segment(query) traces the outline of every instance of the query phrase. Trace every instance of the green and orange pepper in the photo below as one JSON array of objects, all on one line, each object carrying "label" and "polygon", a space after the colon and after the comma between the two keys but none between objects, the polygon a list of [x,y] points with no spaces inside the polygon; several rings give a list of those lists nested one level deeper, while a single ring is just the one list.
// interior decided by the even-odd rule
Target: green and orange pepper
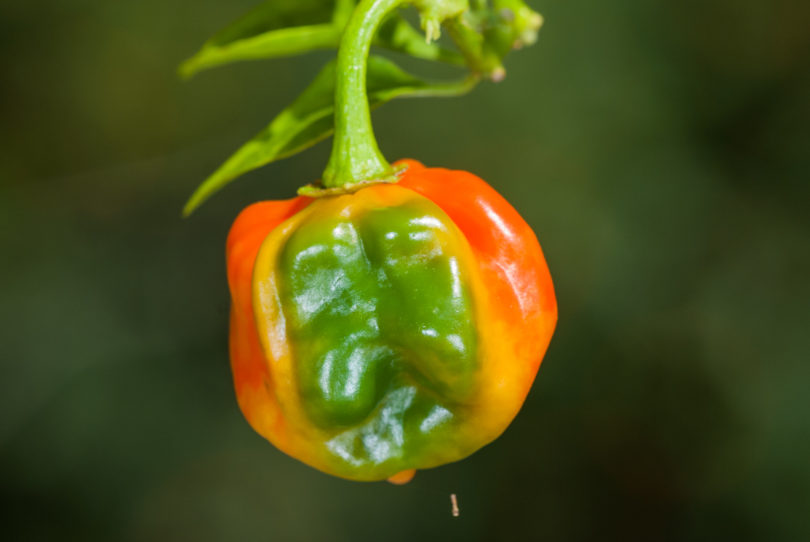
[{"label": "green and orange pepper", "polygon": [[231,360],[239,406],[254,429],[282,451],[326,473],[357,480],[382,480],[410,470],[429,468],[466,457],[501,434],[519,410],[532,383],[555,326],[557,309],[550,275],[536,236],[513,208],[485,182],[469,173],[422,166],[409,160],[397,184],[378,184],[341,196],[316,199],[300,196],[291,200],[256,203],[243,211],[234,223],[227,241],[228,278],[233,300],[231,319]]}]

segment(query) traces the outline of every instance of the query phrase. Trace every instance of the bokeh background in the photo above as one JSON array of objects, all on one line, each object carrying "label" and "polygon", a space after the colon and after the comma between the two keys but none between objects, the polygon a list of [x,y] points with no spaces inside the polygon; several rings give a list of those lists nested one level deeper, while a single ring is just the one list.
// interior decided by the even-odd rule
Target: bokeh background
[{"label": "bokeh background", "polygon": [[[547,21],[535,46],[508,57],[506,81],[482,86],[464,99],[395,101],[375,112],[376,131],[385,155],[476,172],[503,193],[536,229],[554,276],[560,308],[559,327],[523,411],[500,439],[463,462],[420,473],[409,486],[352,483],[325,476],[282,455],[250,430],[235,405],[227,357],[227,292],[222,249],[229,224],[242,207],[259,199],[285,198],[320,175],[328,154],[328,143],[253,173],[223,191],[186,221],[178,215],[185,198],[207,174],[289,102],[332,53],[219,68],[182,83],[174,69],[214,31],[255,4],[255,0],[49,0],[38,2],[11,1],[0,3],[0,536],[4,540],[262,541],[463,540],[810,540],[810,4],[802,0],[535,0]],[[462,517],[450,517],[449,493],[458,493]],[[409,67],[436,75],[434,68],[413,61]]]}]

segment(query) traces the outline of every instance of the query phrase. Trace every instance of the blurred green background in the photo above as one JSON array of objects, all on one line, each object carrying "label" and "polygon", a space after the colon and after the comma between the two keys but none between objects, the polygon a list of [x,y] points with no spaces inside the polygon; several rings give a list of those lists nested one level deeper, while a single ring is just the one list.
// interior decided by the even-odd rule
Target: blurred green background
[{"label": "blurred green background", "polygon": [[[237,409],[227,359],[227,292],[222,249],[229,224],[243,206],[260,199],[285,198],[320,175],[328,154],[328,144],[247,175],[183,221],[178,212],[192,189],[242,142],[259,130],[302,89],[330,53],[220,68],[181,83],[174,69],[214,31],[256,3],[252,0],[54,0],[23,2],[0,3],[0,115],[0,345],[0,538],[7,540],[260,541],[465,540],[810,540],[810,4],[803,0],[534,1],[547,20],[536,46],[510,56],[503,84],[485,84],[464,99],[395,101],[375,113],[376,133],[387,158],[415,157],[430,165],[469,170],[488,180],[515,205],[538,233],[555,280],[560,310],[558,329],[524,409],[502,438],[463,462],[419,473],[409,486],[352,483],[329,477],[285,457],[252,432]],[[458,493],[462,517],[450,517],[449,493]]]}]

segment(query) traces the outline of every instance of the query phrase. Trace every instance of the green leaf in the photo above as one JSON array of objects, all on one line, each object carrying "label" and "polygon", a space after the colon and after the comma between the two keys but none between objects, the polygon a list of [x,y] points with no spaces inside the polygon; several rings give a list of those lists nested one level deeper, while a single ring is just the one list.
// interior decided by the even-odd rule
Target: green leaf
[{"label": "green leaf", "polygon": [[[239,149],[196,189],[182,211],[184,216],[188,216],[213,194],[246,172],[305,150],[332,134],[334,126],[335,61],[325,66],[310,85],[289,107],[284,110],[263,130]],[[376,107],[395,98],[404,97],[457,96],[465,93],[472,89],[479,80],[475,77],[468,77],[462,80],[448,83],[430,83],[405,72],[390,60],[376,56],[369,56],[368,61],[367,90],[371,107]]]},{"label": "green leaf", "polygon": [[[239,61],[274,58],[297,55],[320,49],[338,48],[345,24],[355,5],[354,0],[283,0],[264,3],[221,31],[203,45],[200,51],[180,66],[180,75],[187,78],[202,70]],[[434,43],[427,43],[424,36],[398,14],[393,14],[382,26],[375,39],[375,45],[419,58],[463,65],[463,57],[457,53],[443,49]]]},{"label": "green leaf", "polygon": [[[334,47],[338,43],[347,12],[354,6],[354,0],[285,0],[270,0],[258,6],[220,31],[205,43],[200,51],[181,65],[180,72],[183,77],[189,77],[200,70],[240,60],[277,57],[303,53],[320,48]],[[340,19],[340,27],[333,24],[333,19]]]}]

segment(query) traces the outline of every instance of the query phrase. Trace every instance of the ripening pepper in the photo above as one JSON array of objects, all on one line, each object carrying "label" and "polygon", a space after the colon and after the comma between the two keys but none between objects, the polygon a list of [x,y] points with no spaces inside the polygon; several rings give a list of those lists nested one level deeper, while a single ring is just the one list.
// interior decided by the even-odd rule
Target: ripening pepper
[{"label": "ripening pepper", "polygon": [[414,161],[401,161],[399,182],[374,184],[351,193],[317,198],[302,196],[283,201],[260,202],[247,207],[235,221],[227,241],[228,280],[232,297],[230,356],[239,406],[252,427],[280,450],[324,472],[348,479],[407,481],[414,471],[462,459],[498,437],[518,412],[530,388],[556,324],[557,308],[550,275],[535,234],[516,211],[484,181],[467,172],[425,167]]}]

